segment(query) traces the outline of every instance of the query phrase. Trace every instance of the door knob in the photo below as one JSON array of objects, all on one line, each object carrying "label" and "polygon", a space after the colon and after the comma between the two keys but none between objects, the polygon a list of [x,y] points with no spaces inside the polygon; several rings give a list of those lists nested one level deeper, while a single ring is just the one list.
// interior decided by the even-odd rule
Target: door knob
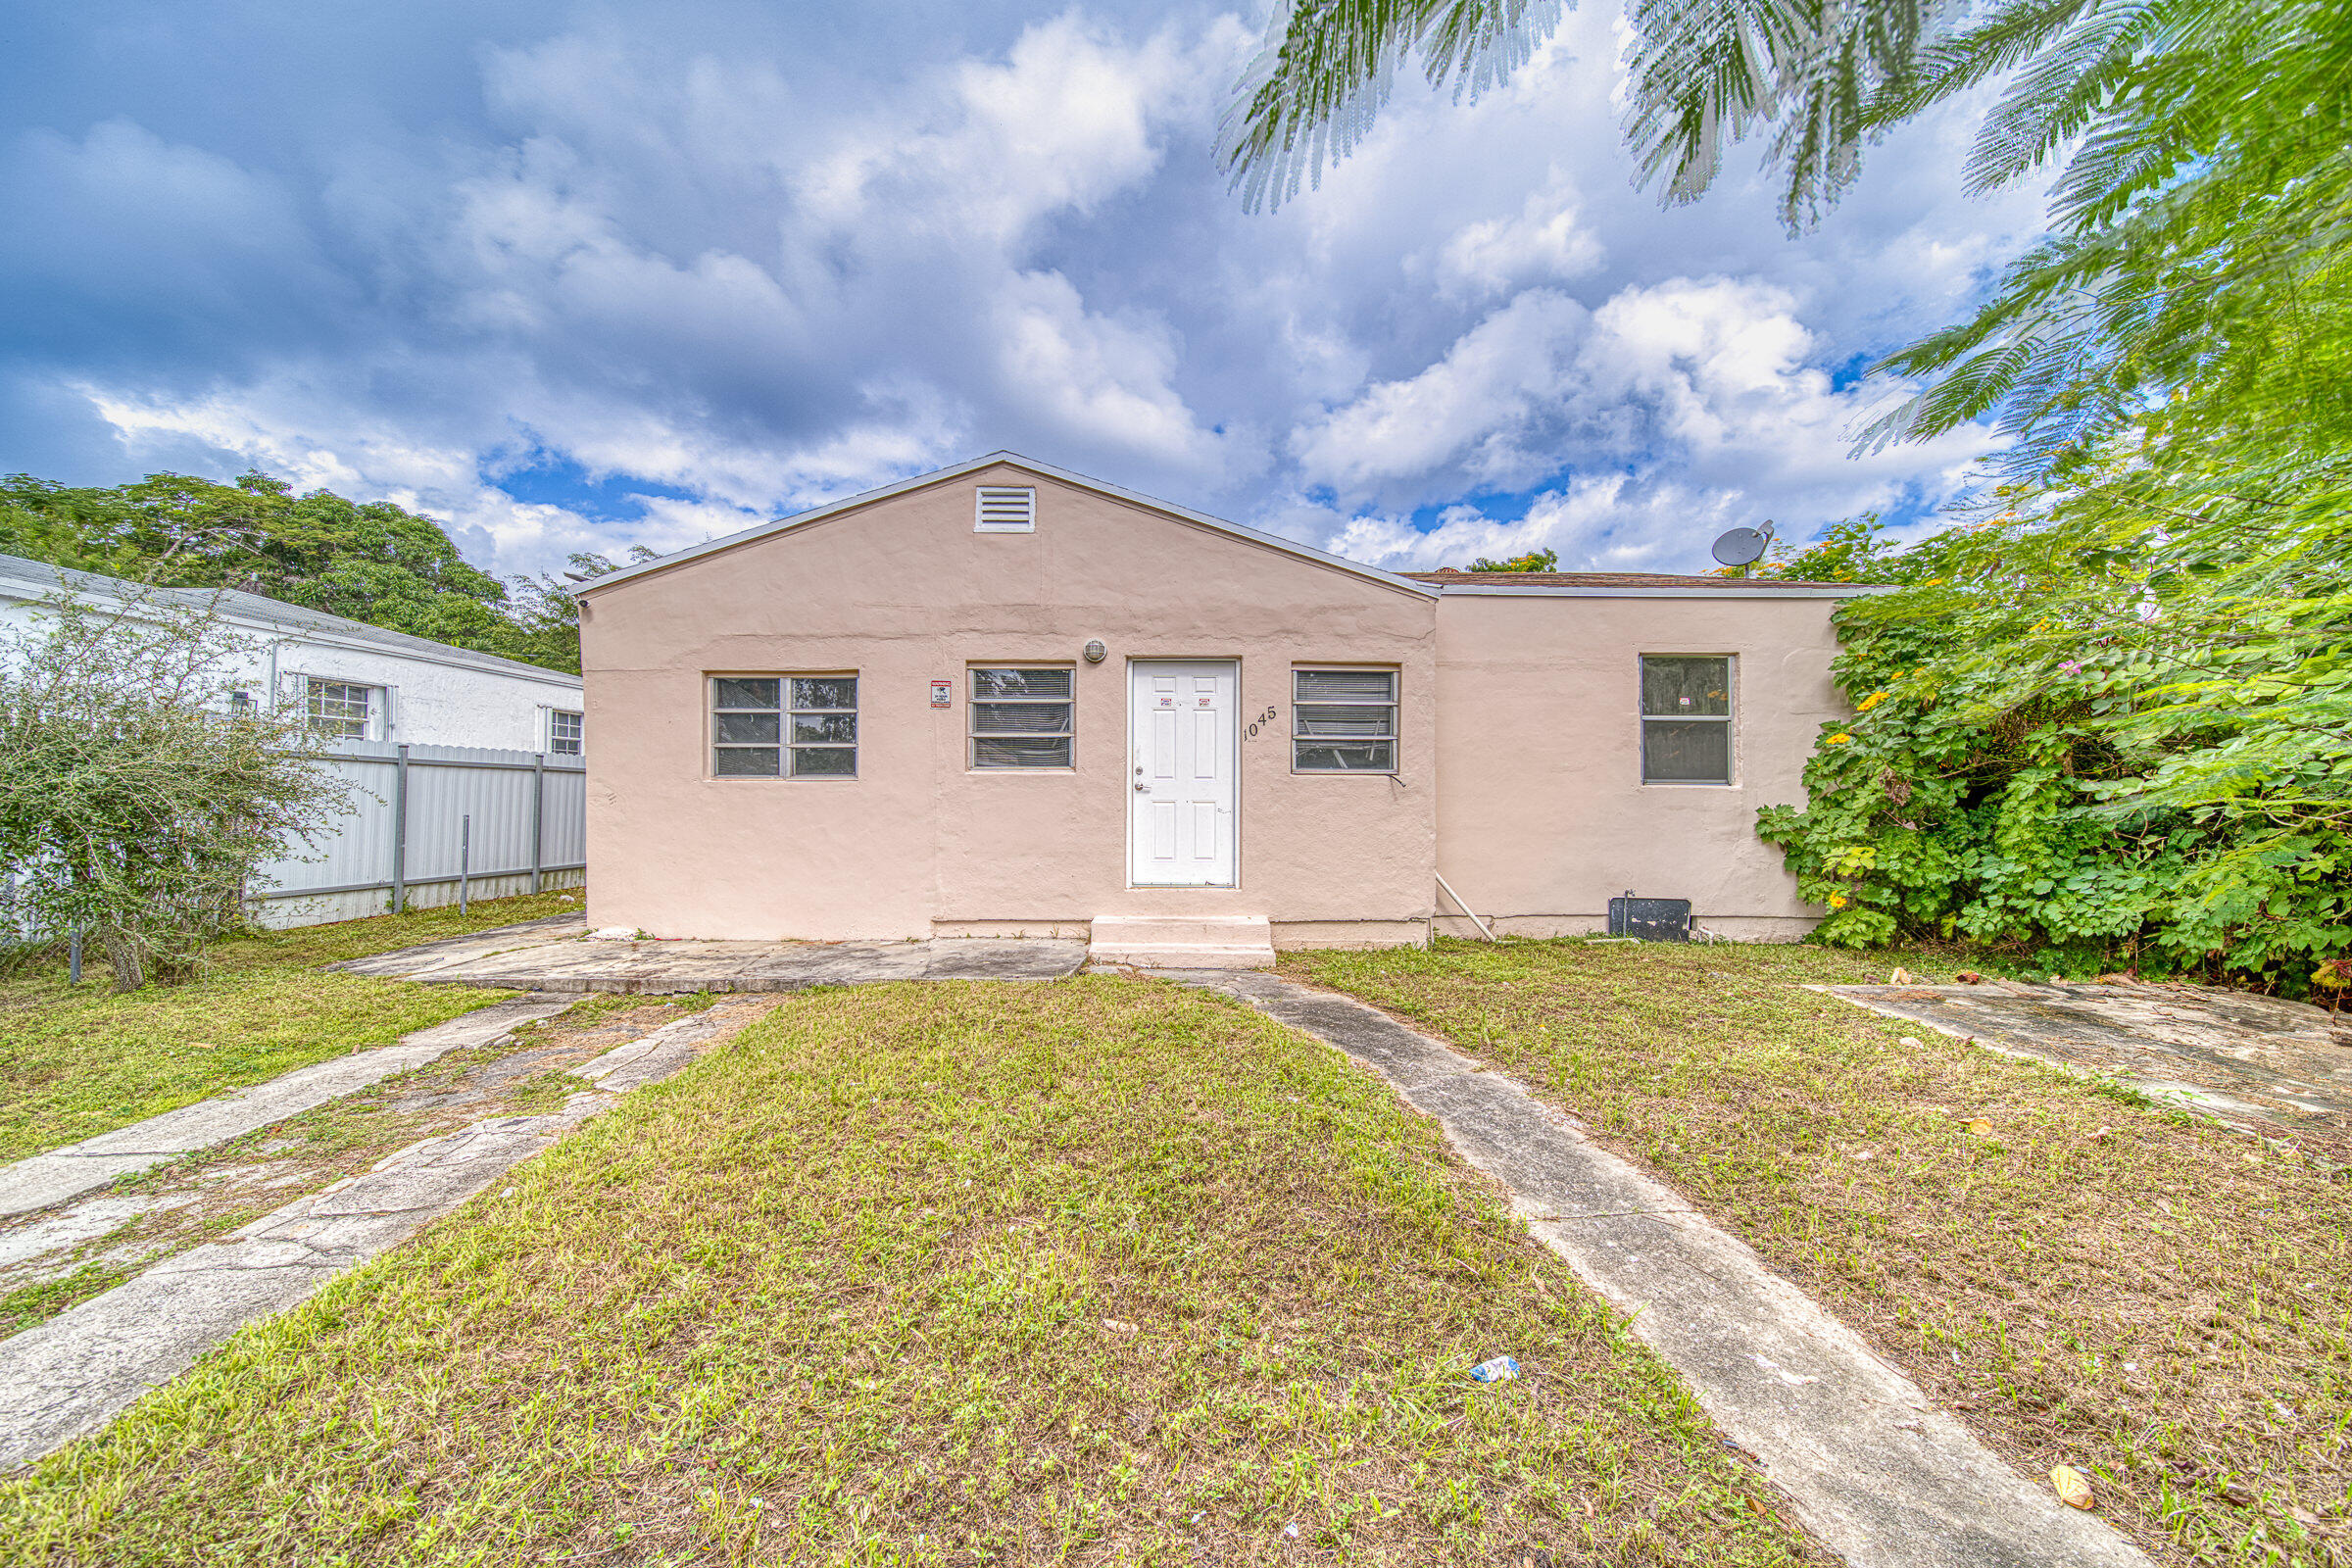
[{"label": "door knob", "polygon": [[1136,792],[1148,793],[1151,787],[1147,782],[1138,782],[1133,787]]}]

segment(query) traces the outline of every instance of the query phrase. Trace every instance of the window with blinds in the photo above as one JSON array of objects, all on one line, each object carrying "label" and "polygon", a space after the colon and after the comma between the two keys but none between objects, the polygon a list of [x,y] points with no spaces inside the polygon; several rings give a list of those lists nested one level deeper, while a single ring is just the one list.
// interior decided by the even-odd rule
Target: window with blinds
[{"label": "window with blinds", "polygon": [[988,666],[971,668],[967,721],[970,766],[976,769],[1067,768],[1073,767],[1074,725],[1074,669],[1069,666]]},{"label": "window with blinds", "polygon": [[1295,668],[1294,673],[1294,771],[1396,773],[1398,677],[1395,670]]}]

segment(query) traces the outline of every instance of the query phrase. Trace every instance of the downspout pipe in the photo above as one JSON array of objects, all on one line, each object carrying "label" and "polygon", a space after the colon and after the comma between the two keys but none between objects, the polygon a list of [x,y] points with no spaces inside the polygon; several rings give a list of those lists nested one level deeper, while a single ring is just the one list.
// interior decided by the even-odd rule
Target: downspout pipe
[{"label": "downspout pipe", "polygon": [[1485,921],[1474,912],[1440,873],[1435,876],[1439,887],[1474,924],[1486,940],[1492,943],[1497,940]]}]

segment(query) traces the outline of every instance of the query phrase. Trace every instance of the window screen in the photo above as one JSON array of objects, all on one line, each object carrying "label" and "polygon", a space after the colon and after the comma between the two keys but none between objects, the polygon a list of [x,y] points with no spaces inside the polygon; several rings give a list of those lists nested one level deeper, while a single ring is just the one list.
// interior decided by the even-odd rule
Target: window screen
[{"label": "window screen", "polygon": [[549,718],[549,735],[548,750],[552,755],[579,756],[583,753],[584,723],[583,714],[576,711],[551,710]]},{"label": "window screen", "polygon": [[715,676],[712,681],[713,774],[724,777],[853,777],[857,771],[857,675]]},{"label": "window screen", "polygon": [[306,711],[310,728],[320,734],[334,738],[366,740],[370,737],[374,688],[367,686],[313,678],[308,681]]},{"label": "window screen", "polygon": [[1390,670],[1294,669],[1294,769],[1300,772],[1348,771],[1395,773],[1398,675]]},{"label": "window screen", "polygon": [[1643,656],[1641,661],[1642,782],[1729,784],[1732,780],[1733,743],[1732,659],[1727,656]]},{"label": "window screen", "polygon": [[1013,768],[1068,768],[1073,765],[1074,722],[1074,673],[1071,667],[975,667],[970,670],[971,688],[967,707],[970,764],[975,769]]}]

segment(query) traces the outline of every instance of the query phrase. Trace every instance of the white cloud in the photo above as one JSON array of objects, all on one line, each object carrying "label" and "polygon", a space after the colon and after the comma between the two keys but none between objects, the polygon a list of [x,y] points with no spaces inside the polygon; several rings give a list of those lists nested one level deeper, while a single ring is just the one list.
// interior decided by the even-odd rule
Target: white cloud
[{"label": "white cloud", "polygon": [[1002,352],[1001,368],[1008,392],[1074,434],[1146,452],[1173,465],[1196,464],[1206,458],[1214,444],[1169,384],[1178,361],[1175,338],[1163,320],[1138,314],[1117,319],[1087,311],[1076,289],[1058,272],[1018,273],[998,301],[993,327]]},{"label": "white cloud", "polygon": [[1348,495],[1361,494],[1381,481],[1417,476],[1453,464],[1480,482],[1508,485],[1530,466],[1518,437],[1563,391],[1563,361],[1585,330],[1589,313],[1573,300],[1550,290],[1529,290],[1485,318],[1458,339],[1436,364],[1408,378],[1376,384],[1348,406],[1305,423],[1290,445],[1310,482],[1328,483]]},{"label": "white cloud", "polygon": [[1530,194],[1517,215],[1481,220],[1457,230],[1439,252],[1432,270],[1442,290],[1450,295],[1473,297],[1506,292],[1529,283],[1565,280],[1592,271],[1600,265],[1604,251],[1596,234],[1581,222],[1574,191],[1556,176],[1544,188]]},{"label": "white cloud", "polygon": [[[1550,545],[1576,564],[1700,565],[1710,531],[1768,513],[1798,529],[1898,496],[1934,498],[1960,482],[1975,437],[1848,460],[1863,401],[1831,373],[1946,318],[2033,226],[2030,197],[1972,207],[1959,197],[1960,122],[1949,116],[1893,137],[1820,233],[1790,242],[1773,220],[1771,191],[1736,166],[1705,203],[1666,212],[1633,188],[1617,126],[1615,9],[1580,11],[1512,83],[1465,107],[1407,78],[1368,143],[1315,192],[1272,215],[1243,215],[1210,155],[1226,93],[1256,42],[1251,24],[1197,4],[1140,22],[1110,7],[972,0],[953,32],[887,10],[840,14],[697,0],[582,23],[486,4],[480,33],[403,32],[412,52],[324,48],[356,15],[330,9],[270,27],[199,7],[158,24],[215,63],[210,118],[174,98],[170,140],[139,124],[179,68],[163,45],[76,84],[92,110],[72,126],[0,124],[0,199],[23,218],[0,237],[0,409],[40,412],[13,460],[28,468],[112,439],[122,468],[59,478],[120,479],[143,463],[262,466],[361,497],[413,498],[514,570],[581,547],[670,546],[1003,445],[1340,550],[1411,565]],[[575,466],[599,492],[569,506],[515,502],[499,485]]]},{"label": "white cloud", "polygon": [[[1528,290],[1469,328],[1434,365],[1408,378],[1372,385],[1351,403],[1302,423],[1291,443],[1307,483],[1328,485],[1342,497],[1525,489],[1560,469],[1562,453],[1615,455],[1619,472],[1579,476],[1566,493],[1586,516],[1601,502],[1624,507],[1629,524],[1659,495],[1715,514],[1737,505],[1794,508],[1802,526],[1891,501],[1922,477],[1956,486],[1985,441],[1981,432],[1963,430],[1931,445],[1855,460],[1849,449],[1886,389],[1838,388],[1816,361],[1822,346],[1797,317],[1788,291],[1751,280],[1673,278],[1653,286],[1625,288],[1591,313],[1551,289]],[[1393,553],[1408,549],[1375,521],[1364,532],[1333,534]],[[1512,524],[1512,539],[1527,539],[1536,522]],[[1494,525],[1465,514],[1471,531]],[[1546,534],[1520,548],[1553,543]]]}]

